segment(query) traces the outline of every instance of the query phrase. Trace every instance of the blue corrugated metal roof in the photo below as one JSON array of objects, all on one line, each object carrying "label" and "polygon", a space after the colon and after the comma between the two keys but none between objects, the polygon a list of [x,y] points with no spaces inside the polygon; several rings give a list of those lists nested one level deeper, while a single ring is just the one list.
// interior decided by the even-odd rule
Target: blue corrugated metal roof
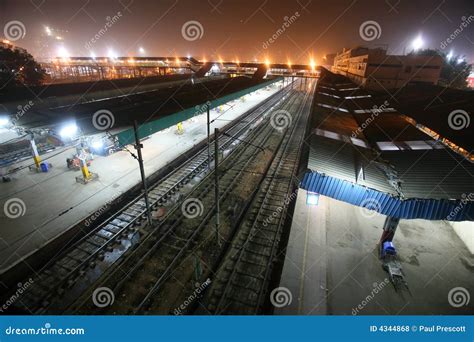
[{"label": "blue corrugated metal roof", "polygon": [[396,217],[404,219],[415,219],[442,220],[457,221],[474,220],[474,207],[473,202],[465,199],[454,200],[440,199],[419,199],[415,198],[403,200],[395,196],[350,182],[321,174],[317,172],[307,172],[304,177],[300,185],[302,189],[313,192],[355,205],[372,209],[384,215]]}]

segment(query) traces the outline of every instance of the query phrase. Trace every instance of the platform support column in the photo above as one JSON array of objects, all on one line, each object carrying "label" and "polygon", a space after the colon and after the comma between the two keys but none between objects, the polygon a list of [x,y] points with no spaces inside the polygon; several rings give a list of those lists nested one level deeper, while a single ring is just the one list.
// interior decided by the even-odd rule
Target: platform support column
[{"label": "platform support column", "polygon": [[137,159],[139,164],[141,176],[142,183],[144,191],[144,196],[148,223],[151,227],[152,225],[151,213],[148,196],[147,183],[146,181],[143,160],[141,150],[143,146],[140,141],[139,137],[138,132],[137,122],[135,120],[133,126],[134,130],[135,140],[136,141],[135,148],[137,151],[138,158]]},{"label": "platform support column", "polygon": [[79,156],[80,161],[80,165],[82,174],[85,181],[89,180],[91,177],[90,173],[88,169],[86,158],[85,156]]},{"label": "platform support column", "polygon": [[218,166],[219,162],[218,157],[219,152],[218,143],[218,136],[219,132],[218,128],[215,128],[215,132],[214,134],[215,142],[214,140],[215,146],[214,145],[215,151],[215,173],[215,192],[216,214],[216,237],[217,245],[219,245],[220,244],[219,239],[220,215],[219,196],[219,183]]},{"label": "platform support column", "polygon": [[41,159],[38,153],[36,144],[33,138],[31,138],[30,142],[32,150],[33,157],[36,168],[40,168]]},{"label": "platform support column", "polygon": [[383,245],[383,243],[389,241],[390,243],[393,239],[400,219],[396,217],[387,216],[385,220],[383,228],[383,232],[380,241],[380,245]]}]

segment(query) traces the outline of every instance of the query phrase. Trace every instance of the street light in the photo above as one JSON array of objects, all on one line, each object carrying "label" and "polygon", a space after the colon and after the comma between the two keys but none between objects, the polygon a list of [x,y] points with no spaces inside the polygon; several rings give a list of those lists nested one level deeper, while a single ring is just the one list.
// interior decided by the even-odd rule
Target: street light
[{"label": "street light", "polygon": [[453,51],[451,50],[447,55],[446,57],[449,62],[453,56]]},{"label": "street light", "polygon": [[78,130],[78,128],[76,124],[74,123],[70,123],[63,126],[63,128],[59,131],[59,135],[63,138],[67,138],[72,139],[75,137]]},{"label": "street light", "polygon": [[9,118],[7,116],[4,116],[0,117],[0,128],[3,128],[7,126],[7,124],[8,126],[10,121]]},{"label": "street light", "polygon": [[146,54],[145,53],[145,49],[143,47],[139,47],[139,53],[142,55]]}]

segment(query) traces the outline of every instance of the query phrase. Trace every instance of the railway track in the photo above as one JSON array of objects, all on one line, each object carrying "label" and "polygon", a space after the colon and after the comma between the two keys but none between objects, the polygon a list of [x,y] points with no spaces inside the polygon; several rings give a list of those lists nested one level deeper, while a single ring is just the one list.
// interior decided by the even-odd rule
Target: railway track
[{"label": "railway track", "polygon": [[[183,258],[189,257],[191,248],[201,239],[215,242],[215,235],[211,223],[215,213],[212,174],[208,174],[194,190],[187,195],[183,203],[189,200],[199,203],[201,207],[199,216],[190,218],[185,216],[181,208],[175,207],[167,216],[160,225],[159,229],[162,233],[155,236],[146,243],[142,243],[129,258],[119,265],[116,270],[100,283],[101,287],[107,286],[112,289],[116,298],[121,298],[106,312],[113,313],[137,313],[146,311],[155,304],[155,295],[168,280]],[[242,144],[219,165],[220,187],[220,203],[225,203],[231,193],[239,184],[242,174],[256,167],[259,162],[261,155],[267,153],[266,148],[275,148],[275,142],[281,141],[281,135],[271,126],[267,117],[264,124],[258,125],[245,136],[246,141],[251,141],[251,144]],[[90,301],[91,297],[87,295],[72,307],[73,312],[88,312],[87,305],[91,305]],[[296,93],[286,101],[290,107],[298,106],[299,98]],[[206,230],[212,233],[204,234]]]},{"label": "railway track", "polygon": [[290,134],[287,134],[262,183],[230,246],[229,250],[214,277],[212,284],[203,300],[197,313],[228,314],[256,314],[261,313],[267,300],[268,290],[272,268],[276,257],[289,203],[294,199],[292,195],[297,184],[294,182],[299,162],[301,145],[304,135],[312,101],[311,90],[305,100],[299,120],[292,128]]},{"label": "railway track", "polygon": [[[20,311],[40,314],[62,312],[66,307],[86,290],[84,287],[94,282],[129,249],[135,246],[151,232],[155,231],[157,227],[147,227],[146,220],[146,208],[143,195],[139,195],[132,200],[65,251],[53,259],[33,277],[34,283],[22,296],[21,301],[14,308]],[[208,161],[207,148],[203,148],[180,167],[149,187],[149,196],[151,207],[155,211],[168,205],[172,205],[184,193],[189,190],[189,183],[196,177],[206,175],[209,164],[213,162],[213,153]],[[226,151],[235,149],[238,141],[228,136],[238,137],[243,135],[259,121],[262,115],[286,97],[289,91],[287,87],[247,112],[243,117],[231,125],[226,130],[227,135],[219,136],[219,150]]]}]

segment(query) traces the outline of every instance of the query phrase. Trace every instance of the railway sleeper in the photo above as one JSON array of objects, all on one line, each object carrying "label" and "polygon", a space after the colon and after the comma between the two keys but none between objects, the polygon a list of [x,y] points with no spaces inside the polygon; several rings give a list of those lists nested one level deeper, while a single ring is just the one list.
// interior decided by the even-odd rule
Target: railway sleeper
[{"label": "railway sleeper", "polygon": [[262,245],[269,246],[273,244],[273,241],[275,237],[276,236],[268,234],[268,232],[261,232],[259,236],[253,235],[251,241],[257,244]]},{"label": "railway sleeper", "polygon": [[266,256],[270,256],[272,245],[268,240],[263,241],[248,241],[246,245],[244,247],[244,251],[246,252],[253,253],[259,255]]},{"label": "railway sleeper", "polygon": [[[247,273],[238,272],[232,281],[232,286],[240,287],[241,288],[245,289],[249,289],[257,293],[260,291],[261,286],[264,279],[264,276],[259,274],[258,276],[252,275],[254,274],[250,275]],[[259,272],[262,273],[264,272]]]},{"label": "railway sleeper", "polygon": [[258,298],[258,294],[250,290],[246,289],[241,289],[237,292],[233,293],[226,296],[225,301],[228,303],[225,305],[226,309],[226,314],[239,313],[252,310],[250,308],[254,306]]},{"label": "railway sleeper", "polygon": [[241,258],[241,261],[244,263],[255,265],[261,267],[266,267],[268,258],[266,257],[262,257],[261,255],[257,255],[249,253],[244,253]]}]

